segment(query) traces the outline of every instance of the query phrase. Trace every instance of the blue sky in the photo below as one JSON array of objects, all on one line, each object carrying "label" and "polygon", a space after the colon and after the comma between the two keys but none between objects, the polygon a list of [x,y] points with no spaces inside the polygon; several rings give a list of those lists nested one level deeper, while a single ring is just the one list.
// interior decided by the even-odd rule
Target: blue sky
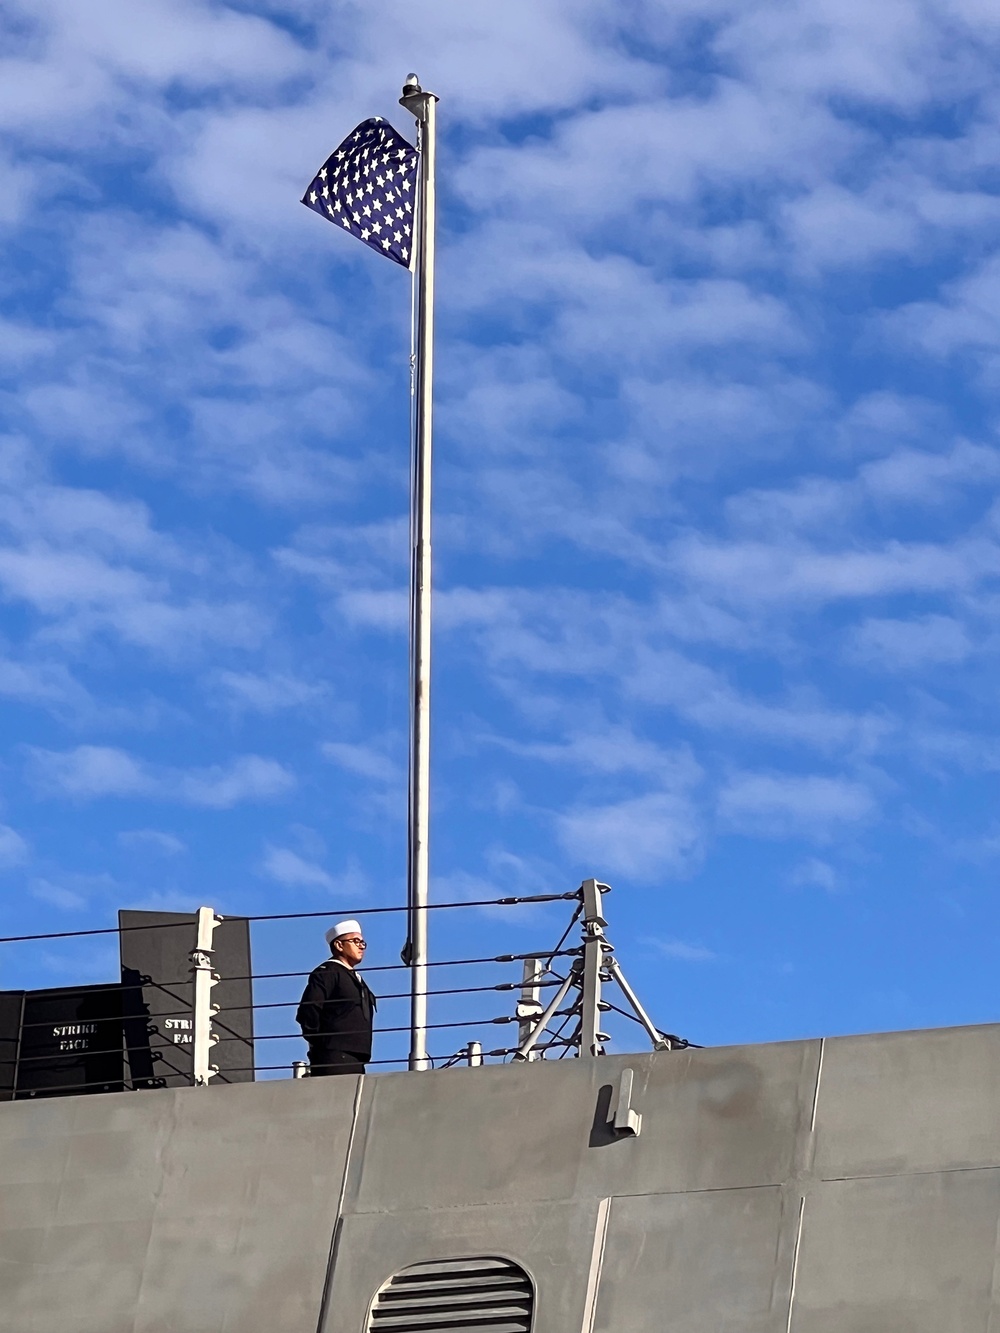
[{"label": "blue sky", "polygon": [[[441,96],[433,880],[437,900],[567,890],[592,873],[613,883],[612,938],[659,1023],[708,1044],[994,1020],[998,813],[1000,234],[1000,12],[989,0],[722,0],[325,4],[314,0],[0,0],[5,33],[0,83],[2,271],[0,497],[0,866],[6,933],[109,925],[118,906],[251,912],[355,910],[402,901],[405,851],[408,278],[296,202],[322,160],[358,121],[376,114],[413,133],[395,98],[410,68]],[[541,947],[561,932],[563,912],[438,914],[433,945],[439,956]],[[100,980],[113,971],[113,949],[100,942],[5,950],[0,986]],[[259,967],[311,966],[324,952],[317,925],[255,933]],[[400,930],[371,918],[372,962],[396,961]]]}]

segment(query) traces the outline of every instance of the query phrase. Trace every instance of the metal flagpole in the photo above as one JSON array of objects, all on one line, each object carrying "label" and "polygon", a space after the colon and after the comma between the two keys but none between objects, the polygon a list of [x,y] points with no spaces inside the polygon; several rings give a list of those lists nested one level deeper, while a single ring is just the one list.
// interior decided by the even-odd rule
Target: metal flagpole
[{"label": "metal flagpole", "polygon": [[409,1069],[427,1069],[427,977],[429,876],[428,872],[431,613],[431,501],[435,203],[435,95],[422,89],[415,73],[406,78],[400,104],[416,118],[418,130],[419,168],[413,277],[416,299],[414,452],[412,483],[410,602],[411,711],[408,862],[407,879],[409,919],[408,962],[411,973],[411,1037]]},{"label": "metal flagpole", "polygon": [[378,116],[363,121],[324,162],[300,202],[412,273],[413,310],[411,356],[411,465],[410,694],[411,715],[408,856],[408,937],[402,958],[411,971],[411,1069],[427,1069],[427,967],[431,561],[431,460],[435,199],[435,94],[424,91],[413,73],[406,80],[399,103],[417,119],[417,149]]}]

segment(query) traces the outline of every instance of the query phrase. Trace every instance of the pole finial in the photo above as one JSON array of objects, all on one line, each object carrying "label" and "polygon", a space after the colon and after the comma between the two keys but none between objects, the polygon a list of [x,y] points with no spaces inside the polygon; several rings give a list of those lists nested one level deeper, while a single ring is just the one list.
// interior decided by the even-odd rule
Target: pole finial
[{"label": "pole finial", "polygon": [[428,115],[428,107],[430,103],[435,103],[439,100],[436,95],[423,89],[416,73],[410,73],[406,78],[399,101],[401,105],[413,115],[417,121],[422,123],[426,122]]}]

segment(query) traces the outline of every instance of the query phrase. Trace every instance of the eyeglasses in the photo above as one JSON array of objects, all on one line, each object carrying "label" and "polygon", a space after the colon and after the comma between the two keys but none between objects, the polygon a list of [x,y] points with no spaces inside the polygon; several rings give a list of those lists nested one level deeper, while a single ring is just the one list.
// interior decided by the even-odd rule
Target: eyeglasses
[{"label": "eyeglasses", "polygon": [[341,940],[342,943],[354,945],[363,949],[367,947],[367,944],[365,940],[359,937],[349,938]]}]

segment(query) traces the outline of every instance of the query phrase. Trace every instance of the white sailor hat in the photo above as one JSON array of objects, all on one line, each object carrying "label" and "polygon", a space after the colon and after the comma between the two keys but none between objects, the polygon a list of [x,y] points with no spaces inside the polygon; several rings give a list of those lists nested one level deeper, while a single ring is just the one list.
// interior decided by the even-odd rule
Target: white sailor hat
[{"label": "white sailor hat", "polygon": [[353,933],[358,935],[362,934],[362,929],[360,924],[357,920],[351,919],[347,919],[336,923],[329,929],[325,933],[325,938],[328,945],[331,945],[334,940],[342,936]]}]

